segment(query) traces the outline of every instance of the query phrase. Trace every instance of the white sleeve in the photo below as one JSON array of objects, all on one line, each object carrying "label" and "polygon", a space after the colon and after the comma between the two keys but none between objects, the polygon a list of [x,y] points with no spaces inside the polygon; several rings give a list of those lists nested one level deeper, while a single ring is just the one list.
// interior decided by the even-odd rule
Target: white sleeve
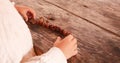
[{"label": "white sleeve", "polygon": [[63,53],[60,49],[56,47],[52,47],[49,51],[44,54],[40,56],[36,56],[30,59],[26,62],[24,63],[67,63],[66,57],[65,57]]}]

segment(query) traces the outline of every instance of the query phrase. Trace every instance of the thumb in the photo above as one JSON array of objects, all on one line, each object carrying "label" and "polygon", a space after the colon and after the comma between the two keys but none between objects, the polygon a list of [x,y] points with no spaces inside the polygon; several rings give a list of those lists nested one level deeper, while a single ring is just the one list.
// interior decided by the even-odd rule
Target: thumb
[{"label": "thumb", "polygon": [[24,16],[25,21],[28,21],[28,17],[25,13],[23,16]]},{"label": "thumb", "polygon": [[25,21],[28,21],[28,17],[26,13],[27,12],[22,12],[22,15]]},{"label": "thumb", "polygon": [[54,44],[55,45],[59,44],[62,39],[60,38],[62,37],[57,37],[57,38]]},{"label": "thumb", "polygon": [[57,37],[56,41],[54,42],[60,42],[61,41],[61,37]]}]

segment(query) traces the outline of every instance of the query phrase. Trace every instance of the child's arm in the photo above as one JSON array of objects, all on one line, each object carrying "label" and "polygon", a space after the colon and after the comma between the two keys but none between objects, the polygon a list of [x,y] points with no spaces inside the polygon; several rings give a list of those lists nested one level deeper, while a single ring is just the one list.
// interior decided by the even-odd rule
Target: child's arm
[{"label": "child's arm", "polygon": [[[54,42],[54,47],[52,47],[49,51],[44,54],[40,56],[36,56],[32,58],[25,62],[26,63],[67,63],[67,59],[68,59],[73,56],[77,54],[77,42],[76,38],[75,38],[71,35],[67,36],[66,38],[62,39],[59,37],[57,39],[55,43]],[[28,20],[28,18],[35,18],[36,15],[34,10],[30,8],[25,6],[15,5],[15,7],[21,15],[27,22]],[[28,13],[31,15],[26,14]]]},{"label": "child's arm", "polygon": [[24,19],[26,21],[28,21],[29,18],[35,18],[36,17],[36,13],[35,12],[32,8],[25,6],[19,5],[15,5],[15,7],[17,10],[21,15]]},{"label": "child's arm", "polygon": [[77,42],[76,38],[75,38],[71,35],[67,36],[66,38],[62,39],[59,37],[57,39],[54,44],[54,47],[53,47],[46,53],[40,56],[37,56],[32,58],[25,62],[26,63],[67,63],[67,59],[68,59],[73,56],[77,54],[78,50],[77,52]]}]

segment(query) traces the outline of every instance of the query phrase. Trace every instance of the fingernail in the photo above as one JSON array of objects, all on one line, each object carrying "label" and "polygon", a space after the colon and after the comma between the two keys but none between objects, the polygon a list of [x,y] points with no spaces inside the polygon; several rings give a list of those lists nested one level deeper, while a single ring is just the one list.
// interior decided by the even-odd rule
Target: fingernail
[{"label": "fingernail", "polygon": [[59,39],[61,37],[56,37]]}]

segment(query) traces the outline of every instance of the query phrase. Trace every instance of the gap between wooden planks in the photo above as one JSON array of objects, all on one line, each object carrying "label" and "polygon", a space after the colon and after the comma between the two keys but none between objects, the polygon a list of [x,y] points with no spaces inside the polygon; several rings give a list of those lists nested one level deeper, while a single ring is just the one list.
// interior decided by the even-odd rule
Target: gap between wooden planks
[{"label": "gap between wooden planks", "polygon": [[[69,0],[43,0],[46,2],[56,6],[76,16],[77,17],[78,17],[90,23],[95,25],[95,26],[99,27],[104,30],[117,36],[120,37],[120,10],[119,12],[117,11],[112,11],[113,10],[115,9],[112,9],[112,10],[107,9],[107,7],[113,8],[118,9],[120,8],[115,7],[117,6],[112,6],[112,4],[117,4],[115,3],[119,4],[116,2],[120,2],[120,1],[112,2],[112,0],[106,0],[108,3],[105,4],[104,2],[106,1],[103,1],[103,5],[100,1],[88,0],[83,0],[85,1],[81,0],[76,0],[78,1],[71,0],[67,1]],[[109,5],[111,4],[111,6],[107,6]],[[102,4],[101,5],[101,6],[98,5]],[[68,1],[68,5],[67,3]]]},{"label": "gap between wooden planks", "polygon": [[[34,8],[36,8],[35,9],[39,15],[39,16],[43,15],[46,17],[50,15],[51,13],[52,17],[55,17],[55,21],[50,21],[53,23],[57,25],[61,26],[61,27],[71,31],[75,37],[77,37],[78,40],[79,54],[74,58],[78,60],[77,61],[76,63],[102,63],[106,62],[107,63],[114,62],[119,63],[120,61],[119,62],[120,57],[119,53],[120,43],[119,44],[120,38],[113,35],[94,25],[89,23],[84,20],[73,15],[65,11],[64,11],[57,7],[53,5],[47,3],[42,0],[36,0],[36,2],[33,0],[28,1],[26,0],[26,2],[23,2],[25,0],[21,1],[18,3],[22,2],[21,4],[25,4]],[[35,26],[32,26],[31,30],[34,41],[34,43],[38,45],[40,49],[44,52],[48,51],[49,48],[52,47],[53,42],[55,41],[56,35],[50,31],[46,29],[39,27]],[[70,63],[73,61],[68,62]],[[41,15],[40,14],[41,12]]]}]

